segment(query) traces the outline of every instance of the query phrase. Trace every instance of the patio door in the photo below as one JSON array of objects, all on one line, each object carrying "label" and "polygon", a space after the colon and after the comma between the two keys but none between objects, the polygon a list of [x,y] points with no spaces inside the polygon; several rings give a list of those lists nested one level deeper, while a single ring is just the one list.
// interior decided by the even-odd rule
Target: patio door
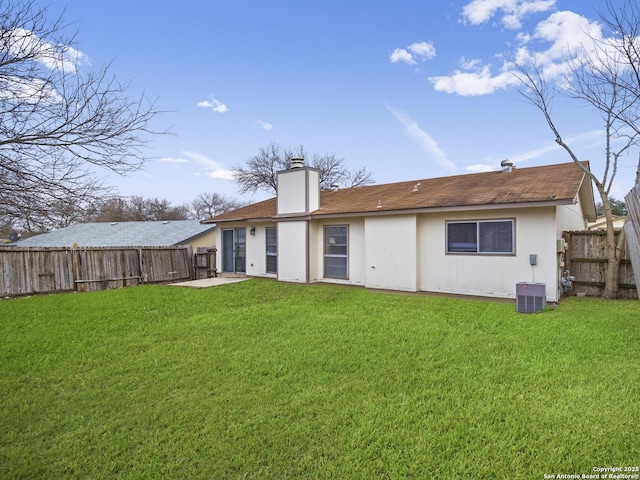
[{"label": "patio door", "polygon": [[222,271],[226,273],[246,273],[246,228],[236,228],[232,229],[222,229]]}]

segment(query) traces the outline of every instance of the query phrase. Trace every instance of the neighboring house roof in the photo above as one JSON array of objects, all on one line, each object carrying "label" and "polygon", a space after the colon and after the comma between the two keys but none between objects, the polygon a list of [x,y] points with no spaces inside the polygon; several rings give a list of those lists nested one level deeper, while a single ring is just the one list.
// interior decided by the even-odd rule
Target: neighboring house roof
[{"label": "neighboring house roof", "polygon": [[[311,217],[354,214],[371,214],[375,212],[390,212],[465,207],[507,206],[517,204],[571,204],[582,190],[586,189],[584,198],[586,216],[596,218],[590,181],[574,162],[561,164],[514,169],[510,172],[497,171],[418,180],[387,184],[357,187],[332,191],[320,191],[320,209],[310,213]],[[276,218],[276,198],[267,200],[231,211],[209,219],[204,222],[217,222]],[[582,162],[587,168],[589,162]]]},{"label": "neighboring house roof", "polygon": [[93,247],[134,246],[168,246],[184,244],[188,244],[190,240],[203,234],[215,228],[215,224],[201,224],[199,220],[189,220],[179,221],[170,221],[109,222],[76,224],[68,227],[32,237],[19,241],[15,245],[19,247],[71,247],[76,242],[78,246]]},{"label": "neighboring house roof", "polygon": [[[606,217],[603,215],[596,218],[595,222],[589,223],[587,228],[591,230],[606,230],[607,226],[606,225]],[[622,216],[612,215],[614,225],[614,229],[619,229],[623,228],[626,221],[628,217],[626,216]]]}]

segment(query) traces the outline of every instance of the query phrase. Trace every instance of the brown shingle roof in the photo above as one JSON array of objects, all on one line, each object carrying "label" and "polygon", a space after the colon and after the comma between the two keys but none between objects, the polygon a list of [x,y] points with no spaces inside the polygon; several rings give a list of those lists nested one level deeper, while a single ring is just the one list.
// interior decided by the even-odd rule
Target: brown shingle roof
[{"label": "brown shingle roof", "polygon": [[[322,215],[355,214],[435,208],[511,204],[538,202],[571,202],[578,193],[584,174],[572,161],[571,163],[515,169],[507,173],[500,171],[470,174],[351,188],[334,191],[321,191],[320,208],[312,213],[311,216]],[[273,198],[211,218],[206,222],[214,222],[269,218],[276,217],[276,199]]]},{"label": "brown shingle roof", "polygon": [[270,199],[242,207],[222,214],[205,220],[202,223],[213,223],[221,221],[252,220],[270,218],[276,215],[276,211],[277,207],[276,202],[276,197]]}]

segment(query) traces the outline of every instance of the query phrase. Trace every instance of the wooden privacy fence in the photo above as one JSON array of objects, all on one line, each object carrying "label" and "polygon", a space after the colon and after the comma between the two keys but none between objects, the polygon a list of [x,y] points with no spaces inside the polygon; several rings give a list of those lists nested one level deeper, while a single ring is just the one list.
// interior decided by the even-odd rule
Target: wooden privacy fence
[{"label": "wooden privacy fence", "polygon": [[626,239],[631,261],[635,274],[635,278],[637,289],[640,285],[640,185],[636,184],[632,190],[625,196],[625,202],[627,206],[629,215],[629,220],[625,226]]},{"label": "wooden privacy fence", "polygon": [[[190,246],[171,247],[39,248],[0,248],[0,296],[11,296],[69,291],[94,291],[139,285],[145,283],[159,283],[190,280],[196,278],[194,266],[197,262]],[[205,275],[215,272],[215,262],[212,270],[209,263]],[[211,255],[208,253],[206,262],[211,262]],[[197,278],[205,278],[202,272]]]},{"label": "wooden privacy fence", "polygon": [[216,276],[216,255],[217,249],[214,247],[198,247],[194,259],[195,280],[197,280],[214,277]]},{"label": "wooden privacy fence", "polygon": [[[569,270],[571,275],[576,276],[573,285],[573,293],[591,296],[602,296],[605,284],[607,264],[606,241],[606,231],[572,231],[562,233],[568,246],[565,255],[565,269]],[[634,274],[626,242],[620,266],[619,277],[619,288],[618,297],[624,299],[634,299],[638,297]],[[619,236],[616,232],[616,241]]]}]

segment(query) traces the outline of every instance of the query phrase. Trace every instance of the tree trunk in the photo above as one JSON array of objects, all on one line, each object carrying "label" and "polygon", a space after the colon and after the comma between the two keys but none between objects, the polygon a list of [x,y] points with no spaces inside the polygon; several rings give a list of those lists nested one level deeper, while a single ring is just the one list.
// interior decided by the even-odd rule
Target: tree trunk
[{"label": "tree trunk", "polygon": [[619,273],[622,249],[618,247],[615,237],[615,233],[612,214],[608,194],[605,190],[603,185],[596,183],[596,186],[601,197],[606,221],[606,240],[607,266],[603,296],[605,299],[615,299],[618,295]]},{"label": "tree trunk", "polygon": [[607,299],[616,299],[618,294],[620,259],[618,258],[608,256],[607,268],[604,293],[603,292],[603,297]]}]

